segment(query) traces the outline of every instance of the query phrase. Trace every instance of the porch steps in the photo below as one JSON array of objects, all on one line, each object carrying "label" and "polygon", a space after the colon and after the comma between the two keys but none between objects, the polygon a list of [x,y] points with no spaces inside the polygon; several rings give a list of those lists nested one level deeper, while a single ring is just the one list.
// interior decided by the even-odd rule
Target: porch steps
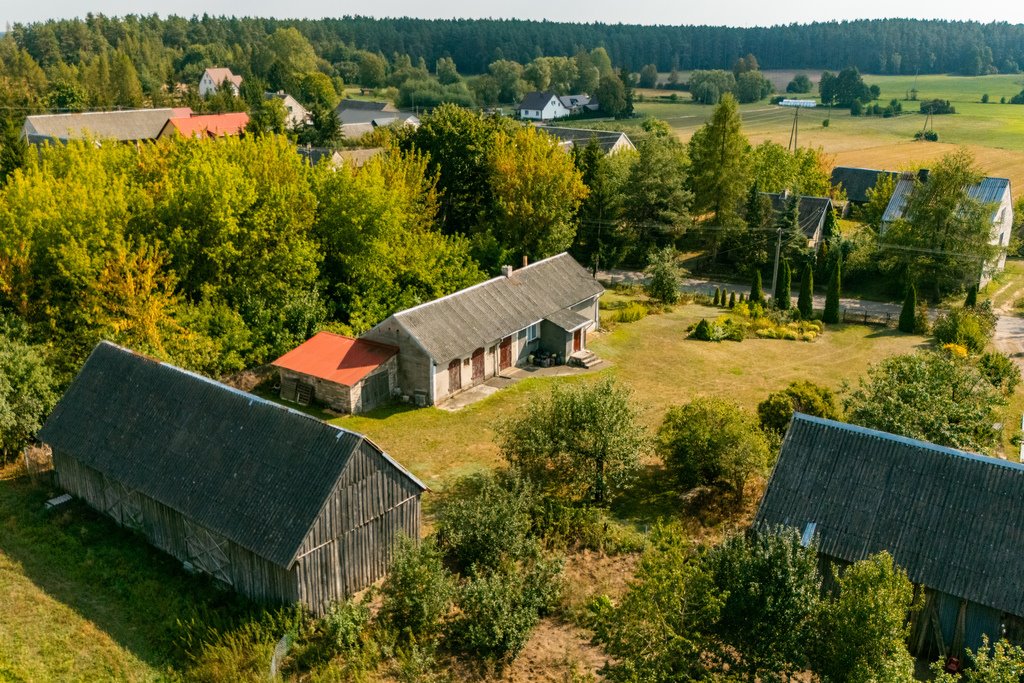
[{"label": "porch steps", "polygon": [[598,356],[591,351],[585,349],[583,350],[572,353],[569,358],[569,364],[575,366],[581,367],[589,369],[599,364],[601,360]]}]

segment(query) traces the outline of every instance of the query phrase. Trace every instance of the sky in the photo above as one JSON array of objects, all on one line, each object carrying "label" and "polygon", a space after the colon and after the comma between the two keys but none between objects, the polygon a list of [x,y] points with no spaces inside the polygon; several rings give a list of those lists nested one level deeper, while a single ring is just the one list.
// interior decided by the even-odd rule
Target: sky
[{"label": "sky", "polygon": [[308,0],[292,5],[274,0],[172,0],[45,0],[41,2],[5,0],[0,4],[0,24],[80,16],[90,12],[110,15],[168,13],[189,16],[195,14],[269,16],[282,18],[331,17],[353,14],[376,16],[412,16],[428,18],[506,18],[547,19],[555,21],[661,24],[707,24],[741,26],[765,25],[865,18],[905,17],[951,19],[1024,23],[1024,3],[1004,1],[968,2],[961,0],[857,0],[847,3],[815,2],[811,0],[647,0],[498,0],[487,2],[476,0],[391,0],[385,3],[340,3],[327,0]]}]

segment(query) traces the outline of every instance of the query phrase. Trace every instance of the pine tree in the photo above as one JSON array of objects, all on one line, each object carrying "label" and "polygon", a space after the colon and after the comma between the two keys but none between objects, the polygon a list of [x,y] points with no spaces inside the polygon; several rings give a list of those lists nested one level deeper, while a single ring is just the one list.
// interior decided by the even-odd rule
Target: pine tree
[{"label": "pine tree", "polygon": [[978,289],[977,285],[973,285],[968,288],[967,294],[965,302],[965,307],[972,308],[977,305],[977,299]]},{"label": "pine tree", "polygon": [[755,275],[748,300],[753,304],[764,304],[764,297],[762,289],[762,278],[759,270],[755,271]]},{"label": "pine tree", "polygon": [[900,316],[898,326],[899,330],[906,333],[912,333],[915,331],[916,323],[915,317],[916,313],[916,287],[912,282],[907,289]]},{"label": "pine tree", "polygon": [[720,305],[720,291],[717,286],[714,291],[713,301],[713,305],[717,307]]},{"label": "pine tree", "polygon": [[834,263],[826,296],[826,300],[822,320],[826,323],[835,324],[839,322],[839,302],[841,294],[841,265],[842,261],[841,257],[837,257]]},{"label": "pine tree", "polygon": [[728,305],[728,308],[731,309],[735,308],[736,302],[736,294],[734,291],[730,293]]},{"label": "pine tree", "polygon": [[810,319],[813,315],[813,270],[810,261],[805,261],[801,275],[801,283],[797,307],[803,319]]},{"label": "pine tree", "polygon": [[737,101],[729,94],[725,94],[707,124],[694,133],[688,145],[691,162],[689,180],[694,197],[693,208],[695,214],[712,213],[715,225],[721,225],[729,222],[729,218],[737,213],[747,192],[750,169],[746,159],[751,145],[742,133],[740,115]]},{"label": "pine tree", "polygon": [[781,266],[781,273],[776,285],[776,289],[774,293],[774,305],[780,310],[788,310],[791,306],[791,269],[788,261],[784,260]]}]

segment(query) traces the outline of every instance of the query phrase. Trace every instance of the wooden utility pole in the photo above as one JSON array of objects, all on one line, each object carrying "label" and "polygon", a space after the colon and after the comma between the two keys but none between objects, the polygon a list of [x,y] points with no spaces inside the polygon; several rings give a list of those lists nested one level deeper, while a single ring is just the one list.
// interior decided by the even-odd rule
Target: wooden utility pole
[{"label": "wooden utility pole", "polygon": [[780,255],[781,249],[781,242],[783,230],[780,226],[777,230],[777,241],[773,271],[772,286],[772,294],[773,298],[776,290]]}]

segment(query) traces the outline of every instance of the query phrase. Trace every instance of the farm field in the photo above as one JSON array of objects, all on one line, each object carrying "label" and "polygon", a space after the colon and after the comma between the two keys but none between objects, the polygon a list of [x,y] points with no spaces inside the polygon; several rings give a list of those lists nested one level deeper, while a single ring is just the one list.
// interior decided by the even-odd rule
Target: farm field
[{"label": "farm field", "polygon": [[[1024,105],[998,104],[1000,97],[1010,98],[1024,87],[1021,75],[996,75],[977,77],[934,75],[916,77],[864,75],[865,83],[880,85],[882,104],[894,98],[903,100],[916,83],[919,99],[941,98],[951,100],[958,114],[933,117],[933,127],[939,134],[939,143],[914,141],[913,134],[922,128],[925,117],[917,111],[918,102],[903,101],[904,110],[913,112],[896,118],[852,117],[847,110],[832,110],[829,128],[820,124],[829,116],[827,107],[800,112],[799,141],[801,145],[820,146],[840,165],[898,169],[928,164],[961,144],[974,153],[980,167],[990,175],[1008,177],[1018,187],[1024,187]],[[688,102],[688,93],[679,93],[680,103],[652,102],[650,98],[657,95],[671,95],[670,91],[641,90],[646,101],[637,103],[636,111],[666,120],[682,139],[686,140],[710,117],[713,107]],[[762,102],[740,106],[745,133],[754,145],[766,139],[788,145],[793,119],[793,111]],[[795,72],[765,72],[775,82],[777,90],[784,91],[785,83]],[[989,94],[990,104],[980,103],[983,94]],[[816,80],[821,72],[807,72]]]}]

